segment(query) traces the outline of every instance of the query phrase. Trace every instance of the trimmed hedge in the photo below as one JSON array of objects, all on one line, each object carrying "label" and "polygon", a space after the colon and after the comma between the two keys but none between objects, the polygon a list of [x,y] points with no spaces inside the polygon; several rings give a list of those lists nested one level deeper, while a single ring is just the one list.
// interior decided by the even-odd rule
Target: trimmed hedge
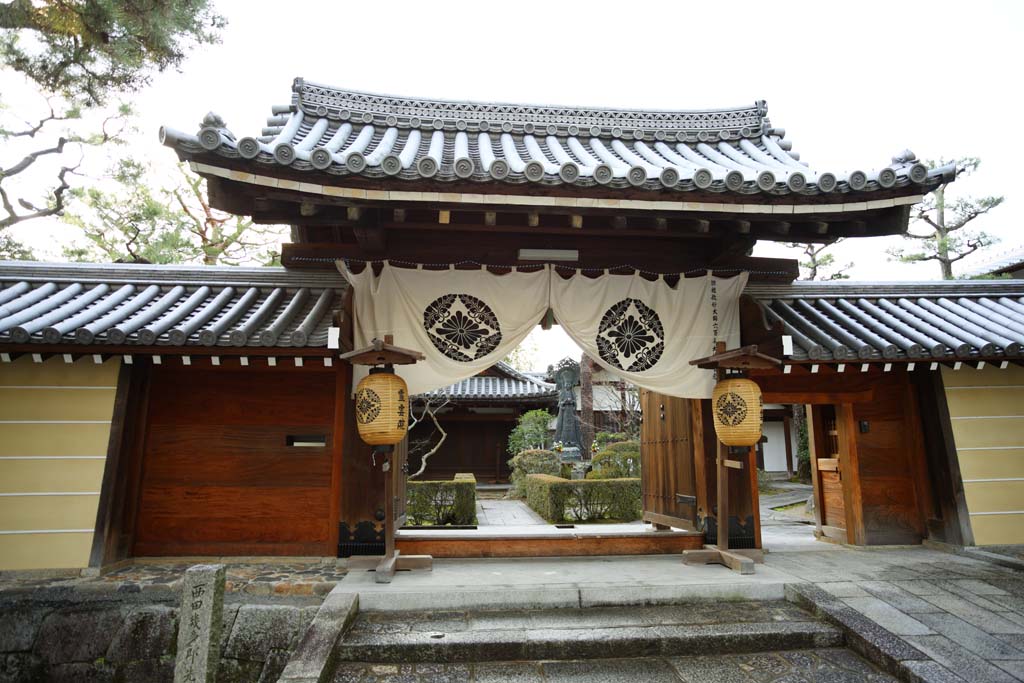
[{"label": "trimmed hedge", "polygon": [[627,441],[608,444],[604,449],[593,457],[592,462],[593,470],[586,476],[590,479],[602,479],[635,478],[640,476],[641,469],[640,446],[637,441]]},{"label": "trimmed hedge", "polygon": [[637,478],[569,480],[547,474],[529,474],[525,483],[527,504],[546,520],[553,523],[582,522],[607,519],[633,522],[641,516],[641,482]]},{"label": "trimmed hedge", "polygon": [[409,524],[437,526],[450,525],[473,525],[477,524],[476,513],[476,482],[474,474],[458,474],[450,481],[408,481],[406,511]]},{"label": "trimmed hedge", "polygon": [[526,477],[531,474],[546,474],[556,476],[561,473],[561,462],[558,454],[550,450],[536,449],[529,449],[520,452],[508,461],[511,469],[511,483],[516,494],[521,497],[526,496],[525,483]]}]

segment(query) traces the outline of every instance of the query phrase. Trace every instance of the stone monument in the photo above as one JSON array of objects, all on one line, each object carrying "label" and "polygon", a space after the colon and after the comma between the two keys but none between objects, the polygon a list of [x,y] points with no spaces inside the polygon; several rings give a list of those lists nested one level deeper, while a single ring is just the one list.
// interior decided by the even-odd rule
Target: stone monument
[{"label": "stone monument", "polygon": [[174,683],[215,683],[217,670],[219,664],[225,582],[225,565],[194,565],[187,570],[182,583],[181,606],[179,612],[179,623],[177,653],[174,674]]}]

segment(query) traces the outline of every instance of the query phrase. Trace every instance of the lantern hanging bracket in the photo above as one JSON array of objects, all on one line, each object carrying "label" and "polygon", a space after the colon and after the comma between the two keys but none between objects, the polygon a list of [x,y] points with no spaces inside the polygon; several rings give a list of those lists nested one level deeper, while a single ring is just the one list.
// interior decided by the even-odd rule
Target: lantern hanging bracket
[{"label": "lantern hanging bracket", "polygon": [[695,365],[702,369],[733,371],[745,371],[753,369],[768,369],[777,367],[781,365],[781,360],[759,352],[757,345],[750,345],[727,351],[724,348],[724,342],[719,342],[719,347],[713,355],[690,361],[690,365]]},{"label": "lantern hanging bracket", "polygon": [[386,335],[383,341],[376,338],[368,346],[345,353],[338,357],[355,365],[387,366],[396,365],[409,365],[425,359],[425,355],[418,351],[394,346],[392,335]]}]

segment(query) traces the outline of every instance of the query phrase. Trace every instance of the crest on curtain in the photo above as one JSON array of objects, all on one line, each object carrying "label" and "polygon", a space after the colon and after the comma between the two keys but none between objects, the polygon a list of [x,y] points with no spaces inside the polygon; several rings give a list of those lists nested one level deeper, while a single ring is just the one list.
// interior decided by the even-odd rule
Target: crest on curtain
[{"label": "crest on curtain", "polygon": [[[368,346],[373,339],[393,335],[395,345],[422,351],[425,361],[402,368],[401,373],[413,395],[445,387],[494,365],[515,348],[539,322],[548,309],[550,280],[548,266],[498,275],[482,268],[433,270],[421,268],[402,268],[385,261],[376,273],[369,264],[356,274],[340,261],[337,267],[353,287],[354,333],[356,346]],[[365,374],[365,369],[355,368],[353,381],[358,382]]]},{"label": "crest on curtain", "polygon": [[655,366],[664,351],[664,330],[658,313],[638,299],[626,298],[609,308],[602,317],[600,324],[596,342],[601,359],[618,369],[634,372],[641,372]]},{"label": "crest on curtain", "polygon": [[578,271],[566,279],[552,269],[550,296],[555,319],[572,339],[596,362],[610,372],[641,387],[663,394],[687,398],[709,398],[714,384],[713,372],[689,366],[689,360],[712,354],[719,339],[734,348],[739,342],[738,298],[748,278],[745,273],[732,278],[720,278],[707,274],[701,277],[681,278],[672,286],[662,277],[650,281],[639,274],[626,275],[605,273],[597,277],[589,277]]},{"label": "crest on curtain", "polygon": [[432,301],[423,313],[423,326],[435,348],[450,359],[462,362],[470,362],[492,353],[503,340],[497,317],[491,308],[478,298],[465,294],[446,294]]}]

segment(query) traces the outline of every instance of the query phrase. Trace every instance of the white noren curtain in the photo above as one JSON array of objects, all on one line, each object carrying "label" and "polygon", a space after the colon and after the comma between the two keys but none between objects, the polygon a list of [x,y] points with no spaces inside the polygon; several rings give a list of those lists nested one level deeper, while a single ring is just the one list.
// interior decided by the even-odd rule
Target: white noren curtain
[{"label": "white noren curtain", "polygon": [[738,300],[748,278],[746,272],[731,278],[721,278],[710,275],[692,278],[681,278],[675,286],[668,286],[663,277],[650,281],[640,276],[607,274],[592,279],[578,272],[566,279],[551,271],[551,304],[556,320],[586,353],[605,369],[641,387],[663,394],[687,398],[710,398],[714,383],[713,372],[692,367],[688,361],[714,354],[715,341],[724,341],[729,349],[738,347],[740,342]]},{"label": "white noren curtain", "polygon": [[[406,380],[411,396],[437,389],[474,375],[498,362],[519,344],[540,321],[549,308],[549,268],[496,275],[484,269],[466,270],[425,270],[421,268],[399,268],[385,261],[378,275],[368,263],[360,273],[352,273],[343,261],[338,261],[338,269],[353,287],[354,321],[354,342],[356,348],[367,346],[373,339],[393,335],[395,345],[424,352],[427,360],[395,370]],[[356,381],[366,374],[366,369],[356,367]]]}]

